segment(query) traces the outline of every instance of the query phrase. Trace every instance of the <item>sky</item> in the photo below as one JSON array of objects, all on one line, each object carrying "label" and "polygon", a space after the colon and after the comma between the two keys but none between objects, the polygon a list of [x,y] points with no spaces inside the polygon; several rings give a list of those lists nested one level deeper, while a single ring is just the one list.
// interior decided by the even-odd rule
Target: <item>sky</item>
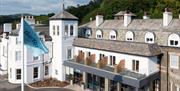
[{"label": "sky", "polygon": [[[15,14],[28,13],[36,15],[43,14],[53,13],[57,13],[63,10],[62,9],[63,0],[0,0],[0,15],[6,15]],[[80,4],[81,5],[89,3],[90,0],[64,0],[65,6],[65,7],[70,6],[77,6],[77,4]]]}]

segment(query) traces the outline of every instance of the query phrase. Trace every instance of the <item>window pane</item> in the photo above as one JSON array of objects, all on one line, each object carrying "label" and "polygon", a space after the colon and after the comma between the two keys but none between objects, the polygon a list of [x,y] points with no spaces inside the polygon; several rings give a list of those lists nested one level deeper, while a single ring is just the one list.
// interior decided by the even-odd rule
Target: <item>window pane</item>
[{"label": "window pane", "polygon": [[135,60],[132,60],[132,68],[135,72]]},{"label": "window pane", "polygon": [[70,30],[70,35],[73,36],[73,30]]},{"label": "window pane", "polygon": [[68,26],[66,24],[65,29],[65,35],[68,35]]},{"label": "window pane", "polygon": [[170,64],[171,68],[180,68],[178,67],[179,63],[179,56],[175,55],[170,55]]},{"label": "window pane", "polygon": [[112,65],[112,56],[110,56],[110,65]]},{"label": "window pane", "polygon": [[55,26],[53,26],[53,30],[55,30]]},{"label": "window pane", "polygon": [[139,61],[136,61],[136,71],[139,72]]},{"label": "window pane", "polygon": [[33,78],[38,78],[38,67],[35,67],[33,71],[34,71],[33,74]]},{"label": "window pane", "polygon": [[72,50],[70,49],[68,49],[67,53],[68,51],[68,56],[67,54],[69,60],[70,59],[72,58]]},{"label": "window pane", "polygon": [[117,64],[116,63],[116,58],[117,57],[113,56],[113,65]]},{"label": "window pane", "polygon": [[175,45],[178,45],[178,41],[175,41]]},{"label": "window pane", "polygon": [[20,61],[21,59],[21,52],[20,51],[16,51],[15,53],[15,57],[16,61]]},{"label": "window pane", "polygon": [[38,60],[40,58],[38,56],[34,56],[33,59],[34,60]]},{"label": "window pane", "polygon": [[172,40],[170,40],[170,45],[174,45],[174,41]]},{"label": "window pane", "polygon": [[49,67],[47,66],[45,66],[45,75],[48,75],[49,73]]},{"label": "window pane", "polygon": [[21,79],[21,69],[16,69],[16,78],[17,80]]}]

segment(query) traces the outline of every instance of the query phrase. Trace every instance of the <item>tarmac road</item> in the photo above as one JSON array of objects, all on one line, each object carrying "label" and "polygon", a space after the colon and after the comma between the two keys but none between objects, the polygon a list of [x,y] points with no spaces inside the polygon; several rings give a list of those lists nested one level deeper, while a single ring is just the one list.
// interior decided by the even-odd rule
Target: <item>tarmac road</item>
[{"label": "tarmac road", "polygon": [[[38,89],[33,89],[26,86],[25,89],[25,91],[74,91],[69,89],[63,88],[52,88]],[[21,91],[21,87],[19,85],[18,87],[9,89],[5,88],[1,88],[0,91]]]}]

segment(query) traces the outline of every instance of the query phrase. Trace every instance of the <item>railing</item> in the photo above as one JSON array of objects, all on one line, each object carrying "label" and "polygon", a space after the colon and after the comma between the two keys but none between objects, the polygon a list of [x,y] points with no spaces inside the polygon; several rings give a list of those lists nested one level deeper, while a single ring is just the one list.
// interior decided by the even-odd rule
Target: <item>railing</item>
[{"label": "railing", "polygon": [[[83,53],[77,56],[75,56],[76,58],[77,59],[67,60],[72,62],[69,63],[75,63],[76,66],[76,62],[77,63],[78,63],[77,65],[80,65],[78,66],[82,65],[88,67],[92,68],[91,67],[103,70],[107,72],[114,73],[121,75],[124,75],[130,78],[136,79],[140,79],[146,77],[146,75],[141,74],[134,72],[130,70],[127,70],[125,67],[125,60],[122,60],[118,63],[120,64],[115,65],[114,67],[110,66],[107,65],[107,61],[108,63],[107,57],[103,57],[101,60],[100,59],[98,63],[95,62],[95,55],[92,55],[88,57],[85,59],[84,58]],[[78,68],[81,69],[81,68],[82,67]]]}]

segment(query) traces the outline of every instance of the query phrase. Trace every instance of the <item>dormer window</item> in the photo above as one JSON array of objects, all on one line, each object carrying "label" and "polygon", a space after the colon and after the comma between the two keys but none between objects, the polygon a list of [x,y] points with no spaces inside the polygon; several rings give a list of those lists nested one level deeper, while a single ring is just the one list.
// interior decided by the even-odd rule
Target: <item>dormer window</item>
[{"label": "dormer window", "polygon": [[179,47],[180,45],[180,39],[179,35],[175,34],[171,34],[168,39],[168,46]]},{"label": "dormer window", "polygon": [[92,33],[91,29],[86,29],[85,36],[85,37],[89,38],[92,34]]},{"label": "dormer window", "polygon": [[109,39],[114,40],[116,40],[117,34],[115,30],[113,30],[110,32]]},{"label": "dormer window", "polygon": [[153,33],[149,32],[148,31],[145,35],[145,43],[154,43],[155,37]]},{"label": "dormer window", "polygon": [[67,36],[68,36],[68,25],[65,25],[65,30],[64,35]]},{"label": "dormer window", "polygon": [[133,41],[134,39],[134,33],[132,31],[128,31],[126,34],[126,41]]},{"label": "dormer window", "polygon": [[102,39],[102,37],[103,35],[101,30],[97,30],[96,35],[97,40],[98,39]]},{"label": "dormer window", "polygon": [[74,28],[72,24],[70,27],[70,36],[73,36]]}]

